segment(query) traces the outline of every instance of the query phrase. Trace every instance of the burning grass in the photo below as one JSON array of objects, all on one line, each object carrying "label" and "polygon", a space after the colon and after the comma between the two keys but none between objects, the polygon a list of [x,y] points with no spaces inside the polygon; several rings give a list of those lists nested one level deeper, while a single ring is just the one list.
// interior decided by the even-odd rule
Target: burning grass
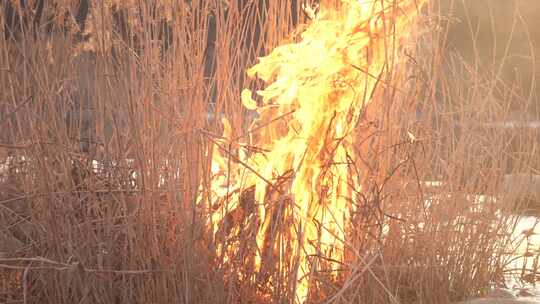
[{"label": "burning grass", "polygon": [[[345,141],[348,147],[323,160],[314,155],[310,164],[336,177],[337,163],[347,163],[347,173],[331,183],[295,192],[294,179],[301,171],[298,166],[285,166],[276,173],[255,165],[270,159],[273,151],[286,151],[298,142],[274,146],[289,126],[299,133],[310,124],[296,115],[297,107],[268,108],[258,113],[259,126],[248,128],[254,114],[241,103],[243,89],[264,89],[262,82],[246,77],[244,71],[281,44],[301,43],[301,33],[312,25],[315,12],[294,1],[247,2],[177,1],[164,8],[147,2],[95,3],[85,9],[84,1],[49,3],[34,1],[22,7],[1,2],[3,35],[0,41],[1,124],[0,151],[6,151],[0,173],[0,232],[21,242],[0,257],[0,300],[5,302],[58,303],[88,302],[97,303],[287,303],[302,299],[316,303],[445,303],[480,294],[492,283],[502,283],[511,248],[510,234],[516,218],[502,211],[499,189],[504,172],[539,170],[534,133],[511,135],[486,130],[480,122],[502,121],[507,112],[504,99],[485,101],[493,96],[513,96],[517,93],[496,78],[488,77],[447,53],[445,25],[434,4],[424,9],[401,10],[407,1],[380,1],[388,7],[376,16],[382,25],[380,65],[371,67],[372,56],[352,70],[366,77],[361,89],[363,98],[355,107]],[[311,196],[326,199],[339,191],[342,204],[329,211],[344,213],[331,231],[323,218],[309,213],[298,217],[298,205]],[[319,109],[321,130],[312,135],[305,148],[320,140],[325,151],[334,146],[327,140],[341,137],[334,125],[339,117]],[[413,35],[402,45],[391,39],[399,15],[421,13],[417,26],[427,32]],[[313,227],[309,233],[298,223],[300,218]],[[527,106],[531,99],[511,99]],[[284,160],[288,154],[277,153],[275,159]],[[320,67],[312,61],[313,74]],[[245,141],[246,134],[259,139]]]}]

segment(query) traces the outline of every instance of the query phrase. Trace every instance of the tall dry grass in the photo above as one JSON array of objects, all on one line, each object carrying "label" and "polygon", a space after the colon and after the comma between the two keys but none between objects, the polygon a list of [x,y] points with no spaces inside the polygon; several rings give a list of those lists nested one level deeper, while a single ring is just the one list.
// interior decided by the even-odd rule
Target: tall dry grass
[{"label": "tall dry grass", "polygon": [[[5,1],[0,3],[2,32],[0,40],[0,149],[4,166],[0,176],[0,232],[21,242],[0,256],[0,302],[13,303],[286,303],[293,302],[295,281],[280,267],[271,267],[262,275],[249,270],[256,248],[250,208],[227,224],[241,227],[236,234],[212,233],[207,206],[196,205],[198,195],[212,182],[209,171],[212,141],[221,134],[220,117],[225,116],[232,122],[234,130],[243,130],[251,116],[241,105],[239,98],[242,88],[262,85],[245,77],[244,70],[278,44],[296,39],[294,30],[307,21],[297,1],[126,1],[98,2],[74,1]],[[324,273],[324,264],[311,273],[311,302],[335,303],[446,303],[477,295],[493,282],[502,282],[509,249],[513,249],[509,232],[516,218],[500,211],[500,178],[505,172],[538,170],[536,131],[508,133],[484,127],[481,122],[503,121],[509,112],[508,103],[532,103],[531,95],[516,93],[493,73],[484,73],[452,53],[447,46],[449,14],[433,3],[421,24],[428,31],[399,53],[409,60],[386,73],[358,130],[357,168],[362,171],[364,190],[348,225],[346,262],[337,278]],[[236,245],[235,256],[226,260],[216,254],[217,246]],[[275,219],[275,237],[279,240],[280,228],[290,224],[290,217]],[[267,254],[265,265],[277,265],[276,255]],[[504,98],[493,99],[493,90],[501,91]],[[266,290],[261,282],[271,282],[274,287]]]}]

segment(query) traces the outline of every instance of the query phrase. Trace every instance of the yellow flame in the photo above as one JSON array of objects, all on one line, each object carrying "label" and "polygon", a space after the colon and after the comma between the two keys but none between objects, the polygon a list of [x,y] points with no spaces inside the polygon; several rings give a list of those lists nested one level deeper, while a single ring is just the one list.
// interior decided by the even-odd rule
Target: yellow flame
[{"label": "yellow flame", "polygon": [[[240,190],[255,186],[255,197],[260,223],[257,234],[259,252],[265,249],[265,237],[271,217],[267,201],[268,190],[281,191],[288,187],[274,186],[281,177],[288,176],[288,186],[294,205],[292,212],[295,221],[290,228],[290,237],[296,238],[297,246],[287,256],[299,258],[296,294],[298,302],[304,302],[308,296],[309,284],[307,277],[316,265],[316,257],[326,256],[335,271],[344,257],[345,225],[354,191],[360,190],[349,164],[354,157],[353,141],[355,129],[365,105],[370,102],[371,93],[384,72],[391,68],[388,58],[394,58],[403,38],[409,33],[420,8],[426,0],[391,0],[363,1],[343,0],[339,6],[324,5],[302,34],[299,42],[279,46],[246,72],[251,77],[257,77],[266,83],[265,89],[256,92],[256,96],[247,89],[242,92],[241,99],[246,108],[257,110],[259,117],[252,126],[249,141],[242,143],[233,137],[229,124],[225,121],[224,141],[214,150],[212,170],[214,177],[211,187],[213,195],[210,199],[215,208],[212,220],[216,232],[226,213],[236,209],[240,202]],[[255,270],[261,271],[264,262],[258,253]],[[241,147],[248,144],[260,152],[248,153]],[[239,153],[222,153],[232,147]],[[259,99],[261,105],[257,106],[255,99]]]}]

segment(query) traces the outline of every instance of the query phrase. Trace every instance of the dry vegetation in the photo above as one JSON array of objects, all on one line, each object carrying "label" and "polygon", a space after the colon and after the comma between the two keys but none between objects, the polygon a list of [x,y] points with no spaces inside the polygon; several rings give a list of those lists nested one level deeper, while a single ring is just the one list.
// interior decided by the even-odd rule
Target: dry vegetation
[{"label": "dry vegetation", "polygon": [[[161,7],[152,1],[95,1],[88,8],[83,1],[0,1],[0,88],[0,242],[10,240],[13,245],[0,244],[0,303],[290,303],[294,297],[293,283],[275,267],[261,274],[245,271],[255,249],[249,206],[229,224],[242,226],[237,235],[211,234],[207,210],[196,203],[200,189],[208,188],[211,140],[222,132],[218,116],[228,117],[235,130],[243,130],[251,117],[238,100],[242,89],[261,85],[244,77],[244,69],[284,40],[296,40],[294,29],[307,21],[296,1],[194,1],[165,1]],[[528,128],[515,132],[482,124],[505,121],[514,109],[534,109],[532,90],[515,90],[519,83],[499,77],[500,62],[470,62],[454,54],[448,43],[448,12],[432,3],[421,25],[428,30],[400,54],[409,57],[408,62],[387,73],[358,129],[358,169],[363,171],[365,189],[347,230],[349,255],[337,279],[321,271],[312,273],[312,302],[328,303],[446,303],[481,294],[491,283],[501,283],[514,244],[508,235],[516,218],[501,210],[500,187],[503,174],[511,172],[539,173],[538,130]],[[216,248],[224,243],[237,245],[233,260],[216,256]],[[534,282],[536,268],[522,273]],[[287,225],[289,218],[276,219],[275,226]],[[271,290],[261,288],[261,280],[275,285]]]}]

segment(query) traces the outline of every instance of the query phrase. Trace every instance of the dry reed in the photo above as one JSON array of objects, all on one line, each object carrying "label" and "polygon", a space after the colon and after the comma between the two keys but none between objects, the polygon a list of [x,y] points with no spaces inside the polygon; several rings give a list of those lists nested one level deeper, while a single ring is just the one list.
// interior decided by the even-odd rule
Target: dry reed
[{"label": "dry reed", "polygon": [[[298,1],[192,1],[151,1],[4,1],[0,3],[2,34],[0,44],[0,165],[0,232],[20,240],[20,246],[0,256],[0,303],[292,303],[295,283],[276,266],[259,275],[246,269],[256,248],[247,192],[245,213],[228,224],[242,228],[234,235],[210,231],[208,208],[196,205],[197,197],[209,187],[210,146],[221,132],[220,116],[227,117],[235,130],[243,130],[251,116],[241,105],[239,97],[243,87],[257,88],[260,84],[245,77],[244,70],[282,41],[296,39],[295,29],[307,21]],[[536,130],[515,134],[487,128],[480,122],[504,121],[510,105],[528,108],[533,96],[517,92],[497,75],[497,66],[486,72],[456,56],[447,48],[447,20],[433,3],[423,25],[428,31],[401,53],[410,60],[384,75],[384,85],[379,85],[364,121],[358,127],[358,159],[353,159],[364,178],[361,200],[353,202],[357,207],[348,224],[346,261],[337,279],[324,272],[324,264],[312,276],[311,302],[329,303],[448,303],[479,294],[493,282],[501,283],[514,244],[509,236],[516,217],[501,211],[499,192],[502,175],[509,172],[539,172]],[[234,257],[226,260],[216,254],[217,246],[235,246]],[[276,240],[281,236],[279,228],[291,224],[285,215],[274,222]],[[260,288],[263,275],[275,285],[271,290]],[[268,255],[265,265],[278,265],[274,255]]]}]

